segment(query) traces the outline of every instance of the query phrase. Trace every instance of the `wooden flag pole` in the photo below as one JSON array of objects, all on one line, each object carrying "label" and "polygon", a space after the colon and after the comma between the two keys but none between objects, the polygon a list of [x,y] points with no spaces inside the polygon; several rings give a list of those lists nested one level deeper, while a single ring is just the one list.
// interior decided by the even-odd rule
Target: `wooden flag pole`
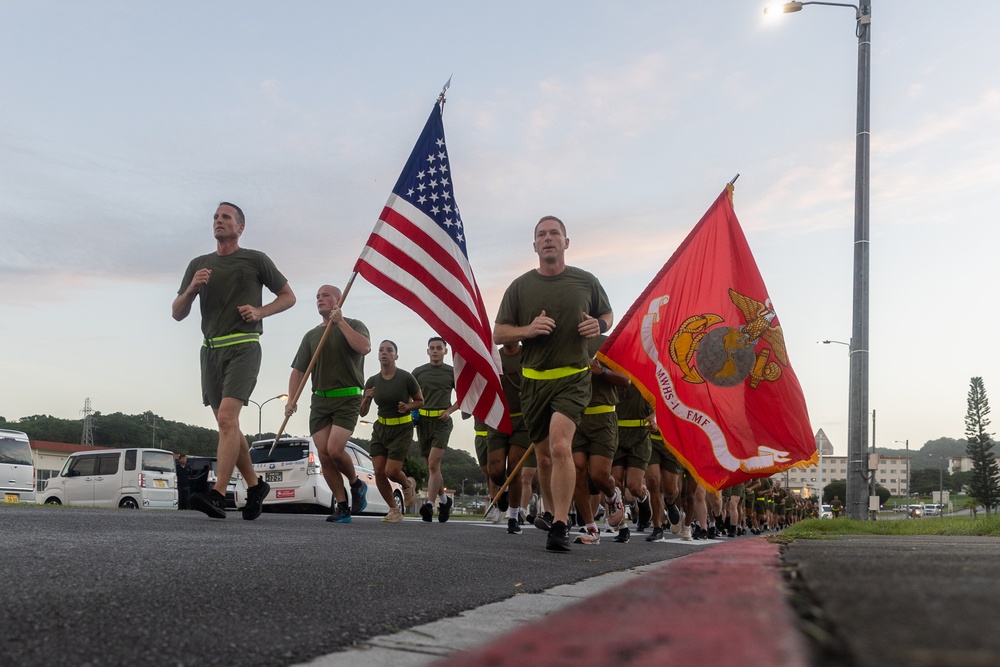
[{"label": "wooden flag pole", "polygon": [[484,514],[484,518],[491,508],[495,506],[499,498],[502,494],[504,490],[508,488],[513,478],[520,472],[529,456],[534,451],[534,445],[532,442],[527,449],[504,483],[499,489],[489,505],[488,505]]},{"label": "wooden flag pole", "polygon": [[[318,357],[333,327],[332,318],[326,327],[299,385],[289,402],[296,403],[301,395],[313,369],[318,359]],[[268,456],[272,455],[278,440],[284,432],[291,415],[286,415],[274,437],[274,441],[269,451]],[[352,274],[339,300],[338,307],[342,306],[348,295],[355,279],[357,275],[356,270]]]}]

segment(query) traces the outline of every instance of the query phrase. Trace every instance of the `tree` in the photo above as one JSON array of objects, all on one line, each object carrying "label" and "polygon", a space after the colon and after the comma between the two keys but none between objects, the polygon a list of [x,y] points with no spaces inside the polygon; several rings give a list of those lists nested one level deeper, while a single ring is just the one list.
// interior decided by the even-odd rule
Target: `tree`
[{"label": "tree", "polygon": [[969,495],[983,506],[988,516],[1000,502],[1000,483],[998,479],[1000,469],[994,457],[992,434],[986,431],[990,424],[988,417],[990,410],[982,377],[972,377],[967,402],[966,428],[967,454],[972,460],[973,467],[969,484]]},{"label": "tree", "polygon": [[842,503],[846,497],[846,480],[834,480],[824,487],[822,496],[824,504],[830,504],[832,501],[834,496],[838,496]]},{"label": "tree", "polygon": [[892,495],[890,490],[877,483],[876,484],[875,494],[879,497],[879,503],[880,507],[884,506],[888,501]]}]

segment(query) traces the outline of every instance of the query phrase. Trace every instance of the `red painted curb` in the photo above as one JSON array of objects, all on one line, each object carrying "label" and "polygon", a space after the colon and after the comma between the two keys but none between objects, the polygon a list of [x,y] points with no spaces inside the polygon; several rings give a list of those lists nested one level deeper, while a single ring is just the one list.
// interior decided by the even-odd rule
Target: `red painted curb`
[{"label": "red painted curb", "polygon": [[779,570],[778,547],[758,537],[716,545],[671,562],[626,584],[583,601],[474,650],[457,653],[433,665],[440,667],[602,666],[717,665],[806,667],[809,663],[807,649],[795,626],[795,618],[785,599]]}]

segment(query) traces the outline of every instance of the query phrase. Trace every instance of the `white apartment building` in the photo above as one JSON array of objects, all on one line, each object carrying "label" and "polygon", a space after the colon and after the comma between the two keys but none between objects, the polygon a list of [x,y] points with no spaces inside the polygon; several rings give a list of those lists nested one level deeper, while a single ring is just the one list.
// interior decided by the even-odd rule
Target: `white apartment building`
[{"label": "white apartment building", "polygon": [[[817,451],[820,455],[818,464],[805,468],[795,468],[772,476],[773,480],[778,481],[795,493],[804,497],[818,497],[821,489],[834,480],[846,480],[848,469],[846,456],[834,456],[832,445],[821,428],[816,434]],[[904,456],[879,456],[878,465],[875,472],[875,481],[887,489],[895,496],[907,495],[908,487],[909,459]]]}]

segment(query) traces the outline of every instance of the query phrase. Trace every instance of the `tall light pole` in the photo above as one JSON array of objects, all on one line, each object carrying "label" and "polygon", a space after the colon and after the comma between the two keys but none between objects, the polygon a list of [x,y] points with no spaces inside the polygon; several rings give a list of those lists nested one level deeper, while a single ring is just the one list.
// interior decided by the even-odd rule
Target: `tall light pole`
[{"label": "tall light pole", "polygon": [[259,403],[248,398],[248,401],[258,407],[259,412],[258,419],[258,425],[257,440],[261,439],[262,431],[262,407],[273,400],[284,400],[288,398],[288,394],[280,394]]},{"label": "tall light pole", "polygon": [[868,436],[867,419],[869,396],[869,248],[870,128],[870,56],[871,0],[859,0],[859,5],[829,2],[787,2],[780,6],[780,11],[786,13],[800,11],[805,5],[822,5],[854,8],[856,12],[858,47],[855,208],[854,223],[853,304],[848,440],[848,469],[846,499],[848,518],[865,521],[868,517],[866,490],[868,485],[866,460]]}]

